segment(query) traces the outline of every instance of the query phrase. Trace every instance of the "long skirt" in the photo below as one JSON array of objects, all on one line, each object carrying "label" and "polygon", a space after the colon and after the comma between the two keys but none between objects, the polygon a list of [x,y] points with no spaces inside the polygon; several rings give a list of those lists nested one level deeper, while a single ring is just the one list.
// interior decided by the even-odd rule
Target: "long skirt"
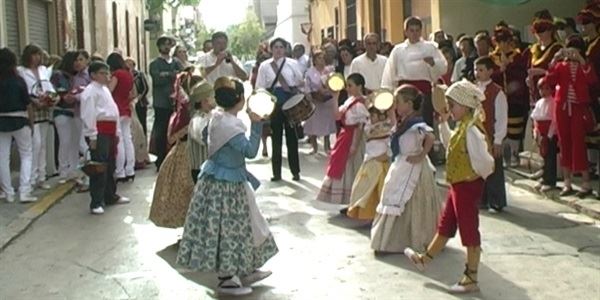
[{"label": "long skirt", "polygon": [[211,177],[203,177],[198,180],[195,188],[193,198],[189,208],[177,257],[177,263],[193,270],[203,272],[215,272],[221,276],[246,276],[263,265],[279,251],[271,233],[257,246],[254,239],[251,222],[251,212],[245,183],[217,180]]},{"label": "long skirt", "polygon": [[353,183],[363,160],[365,149],[365,144],[360,142],[358,148],[354,154],[348,158],[345,166],[344,173],[341,179],[334,179],[328,176],[325,177],[318,195],[317,196],[317,200],[335,204],[349,204]]},{"label": "long skirt", "polygon": [[157,177],[152,204],[150,211],[150,220],[156,225],[160,227],[174,228],[183,227],[194,187],[193,181],[190,175],[191,171],[186,141],[178,141],[175,146],[171,149],[163,162]]},{"label": "long skirt", "polygon": [[352,189],[351,200],[347,214],[348,217],[363,220],[372,220],[376,214],[376,209],[379,203],[386,175],[390,165],[388,161],[381,161],[376,159],[372,159],[363,163],[356,176]]},{"label": "long skirt", "polygon": [[409,247],[422,250],[426,248],[436,232],[437,228],[437,221],[443,206],[443,198],[438,196],[433,171],[426,167],[423,167],[420,174],[419,181],[411,197],[405,206],[404,210],[400,216],[376,214],[371,231],[371,248],[376,251],[389,252],[402,252],[404,248]]},{"label": "long skirt", "polygon": [[148,142],[142,126],[137,115],[136,110],[132,110],[133,115],[131,119],[132,120],[131,127],[131,132],[133,141],[135,157],[135,164],[137,168],[143,168],[146,164],[150,162],[148,150]]}]

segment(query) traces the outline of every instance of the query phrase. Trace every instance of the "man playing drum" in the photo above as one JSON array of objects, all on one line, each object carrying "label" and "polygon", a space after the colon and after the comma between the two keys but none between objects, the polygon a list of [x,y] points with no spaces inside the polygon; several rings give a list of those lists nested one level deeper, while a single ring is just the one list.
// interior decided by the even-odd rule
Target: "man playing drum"
[{"label": "man playing drum", "polygon": [[375,33],[369,33],[364,36],[365,53],[357,57],[352,61],[350,73],[359,73],[364,77],[366,82],[365,87],[367,90],[367,95],[379,89],[381,85],[383,74],[387,59],[385,56],[377,54],[378,52],[380,41],[379,36]]},{"label": "man playing drum", "polygon": [[273,174],[272,181],[281,181],[282,149],[282,139],[283,131],[285,130],[288,159],[289,166],[295,181],[300,180],[300,170],[298,152],[298,139],[295,125],[291,125],[287,117],[283,114],[282,107],[284,103],[298,92],[297,88],[303,85],[302,75],[296,60],[285,57],[285,52],[288,42],[281,38],[276,38],[270,44],[270,48],[273,56],[265,61],[259,66],[256,84],[256,89],[261,88],[269,90],[277,99],[275,109],[271,117],[272,141],[272,168]]},{"label": "man playing drum", "polygon": [[408,17],[404,23],[405,35],[407,38],[404,42],[395,46],[386,64],[381,86],[392,90],[399,85],[407,83],[415,86],[425,95],[422,110],[422,115],[428,126],[433,127],[433,108],[431,99],[432,87],[432,83],[437,82],[438,78],[447,71],[447,62],[442,54],[433,43],[422,39],[422,31],[423,25],[421,20],[417,17]]}]

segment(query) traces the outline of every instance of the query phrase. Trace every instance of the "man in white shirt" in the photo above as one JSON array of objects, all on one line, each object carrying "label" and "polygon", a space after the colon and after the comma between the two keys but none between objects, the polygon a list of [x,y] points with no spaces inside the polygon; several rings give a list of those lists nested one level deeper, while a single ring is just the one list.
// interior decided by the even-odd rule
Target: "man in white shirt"
[{"label": "man in white shirt", "polygon": [[276,38],[270,44],[270,48],[273,56],[260,64],[257,75],[256,88],[262,88],[268,90],[277,97],[277,104],[270,120],[272,132],[272,168],[273,174],[272,181],[281,181],[282,147],[282,140],[283,130],[285,130],[289,167],[295,181],[300,181],[300,172],[298,152],[298,138],[296,130],[296,126],[292,126],[287,118],[283,113],[282,106],[288,99],[298,93],[298,88],[304,85],[303,80],[303,75],[299,69],[297,61],[293,59],[285,57],[285,50],[288,42],[281,38]]},{"label": "man in white shirt", "polygon": [[387,60],[385,56],[377,54],[378,52],[380,41],[379,36],[375,33],[368,33],[363,40],[366,52],[363,54],[357,57],[352,61],[350,73],[360,73],[365,79],[366,84],[365,85],[368,94],[380,88],[384,70]]},{"label": "man in white shirt", "polygon": [[130,199],[116,195],[116,182],[113,176],[115,170],[116,148],[120,136],[119,115],[118,109],[107,86],[109,79],[109,67],[101,62],[93,62],[88,69],[92,81],[84,90],[81,95],[81,116],[83,124],[83,133],[88,143],[92,161],[103,163],[107,166],[103,172],[90,175],[90,190],[91,198],[90,209],[92,214],[103,214],[105,205],[128,203]]},{"label": "man in white shirt", "polygon": [[227,50],[228,44],[228,36],[223,32],[217,32],[212,35],[212,43],[213,49],[201,57],[198,61],[201,68],[203,77],[212,85],[219,77],[230,76],[236,77],[243,81],[249,79],[241,64],[238,58],[234,56]]},{"label": "man in white shirt", "polygon": [[300,71],[303,76],[306,72],[309,67],[310,69],[310,60],[309,56],[305,54],[305,48],[303,44],[297,43],[296,43],[293,48],[292,54],[294,59],[297,60],[299,69]]},{"label": "man in white shirt", "polygon": [[431,98],[432,84],[436,82],[447,70],[447,63],[443,55],[437,48],[433,42],[422,40],[422,31],[423,25],[421,20],[417,17],[408,17],[404,23],[405,35],[407,38],[404,42],[395,46],[386,64],[382,80],[382,86],[394,90],[398,85],[405,84],[411,84],[417,87],[425,96],[422,108],[422,115],[425,121],[429,126],[433,126],[433,109]]}]

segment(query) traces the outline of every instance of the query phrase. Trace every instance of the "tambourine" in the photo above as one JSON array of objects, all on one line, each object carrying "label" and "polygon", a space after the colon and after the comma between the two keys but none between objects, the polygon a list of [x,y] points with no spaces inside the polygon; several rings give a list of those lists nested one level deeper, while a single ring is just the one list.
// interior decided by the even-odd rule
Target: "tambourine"
[{"label": "tambourine", "polygon": [[370,96],[374,107],[381,111],[386,111],[392,107],[394,102],[394,97],[392,92],[388,89],[380,89],[375,91],[370,95]]},{"label": "tambourine", "polygon": [[256,89],[248,98],[247,104],[248,110],[264,118],[268,118],[272,113],[275,109],[276,97],[264,89]]},{"label": "tambourine", "polygon": [[437,113],[442,114],[448,113],[449,107],[448,109],[448,104],[446,100],[445,93],[448,86],[441,84],[435,84],[433,88],[432,89],[432,104],[434,109]]},{"label": "tambourine", "polygon": [[327,77],[326,82],[327,87],[333,91],[336,92],[343,90],[345,87],[345,79],[343,75],[339,73],[332,73]]}]

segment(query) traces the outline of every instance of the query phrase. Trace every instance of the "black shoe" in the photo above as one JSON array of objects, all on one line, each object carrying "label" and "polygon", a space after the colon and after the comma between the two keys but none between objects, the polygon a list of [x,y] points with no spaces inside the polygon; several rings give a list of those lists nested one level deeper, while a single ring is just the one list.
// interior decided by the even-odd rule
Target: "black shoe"
[{"label": "black shoe", "polygon": [[298,174],[294,174],[292,178],[293,181],[300,181],[300,175]]},{"label": "black shoe", "polygon": [[347,206],[346,208],[340,209],[339,212],[341,215],[347,215],[348,210]]},{"label": "black shoe", "polygon": [[118,178],[116,179],[116,183],[125,183],[129,181],[129,178],[127,177],[121,177],[123,178]]},{"label": "black shoe", "polygon": [[575,191],[571,188],[567,188],[569,189],[563,189],[559,194],[559,196],[563,197],[567,196],[570,196],[575,194]]},{"label": "black shoe", "polygon": [[135,175],[130,175],[132,176],[127,176],[125,177],[126,181],[126,182],[130,181],[134,182],[135,178]]},{"label": "black shoe", "polygon": [[273,182],[276,182],[281,181],[281,177],[279,176],[275,176],[270,179],[272,183]]},{"label": "black shoe", "polygon": [[580,191],[575,194],[577,198],[583,199],[587,197],[592,195],[593,194],[593,190],[591,188],[589,189]]}]

